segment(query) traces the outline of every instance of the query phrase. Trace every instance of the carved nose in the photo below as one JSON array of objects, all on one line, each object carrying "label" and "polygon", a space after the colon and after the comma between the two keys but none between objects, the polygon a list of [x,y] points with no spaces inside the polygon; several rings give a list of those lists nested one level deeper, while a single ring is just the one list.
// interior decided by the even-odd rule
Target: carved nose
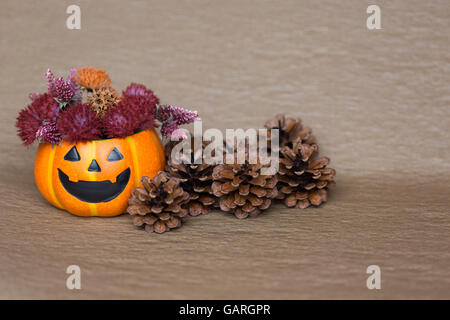
[{"label": "carved nose", "polygon": [[101,169],[95,159],[93,159],[88,169],[88,171],[93,172],[101,172]]}]

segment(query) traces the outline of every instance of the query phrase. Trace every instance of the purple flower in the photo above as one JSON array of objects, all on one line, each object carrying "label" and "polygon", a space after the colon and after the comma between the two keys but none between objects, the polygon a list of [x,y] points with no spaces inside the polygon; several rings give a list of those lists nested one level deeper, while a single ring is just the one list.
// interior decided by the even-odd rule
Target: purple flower
[{"label": "purple flower", "polygon": [[37,136],[42,136],[42,133],[38,135],[37,132],[40,128],[42,126],[49,123],[55,123],[59,115],[60,111],[58,104],[52,96],[47,93],[45,93],[34,99],[32,103],[26,108],[20,111],[16,124],[19,137],[21,138],[25,145],[30,145],[35,141]]},{"label": "purple flower", "polygon": [[177,125],[181,125],[191,123],[200,119],[197,112],[185,109],[184,108],[170,105],[163,105],[159,107],[157,115],[157,119],[163,123],[167,121],[175,122]]},{"label": "purple flower", "polygon": [[74,104],[80,102],[82,97],[80,87],[75,81],[76,72],[74,68],[71,68],[69,76],[66,82],[63,77],[55,78],[49,68],[46,74],[48,89],[48,93],[54,96],[57,101],[60,105],[60,107],[64,107],[68,104]]},{"label": "purple flower", "polygon": [[160,128],[161,133],[164,137],[168,137],[178,139],[183,139],[187,138],[187,136],[185,132],[179,128],[177,124],[173,122],[166,122],[161,125],[161,130]]},{"label": "purple flower", "polygon": [[61,139],[61,135],[57,129],[56,127],[56,123],[52,122],[48,122],[50,123],[45,123],[40,126],[36,132],[36,139],[40,140],[42,142],[47,142],[52,144],[56,144],[60,143]]},{"label": "purple flower", "polygon": [[147,104],[150,106],[155,106],[160,103],[159,102],[159,98],[158,97],[154,95],[153,91],[149,90],[145,86],[141,84],[132,83],[122,92],[122,96],[125,98],[136,98],[142,104]]},{"label": "purple flower", "polygon": [[163,105],[158,108],[157,114],[157,118],[161,123],[161,135],[168,137],[186,137],[182,130],[178,130],[180,125],[191,123],[195,121],[200,120],[196,111],[191,111],[180,107],[169,105]]}]

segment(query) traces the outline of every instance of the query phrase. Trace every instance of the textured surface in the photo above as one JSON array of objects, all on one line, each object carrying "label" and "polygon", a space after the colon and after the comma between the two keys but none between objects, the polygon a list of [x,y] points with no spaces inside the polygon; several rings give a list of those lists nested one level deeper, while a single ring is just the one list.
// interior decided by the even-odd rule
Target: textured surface
[{"label": "textured surface", "polygon": [[[366,28],[366,1],[189,1],[160,1],[151,5],[146,1],[81,1],[82,30],[65,29],[67,1],[23,2],[9,0],[1,2],[0,23],[1,92],[0,145],[0,298],[408,298],[450,298],[450,164],[450,64],[449,35],[450,7],[448,1],[376,1],[382,9],[382,30],[370,31]],[[241,221],[219,212],[189,220],[181,230],[158,236],[135,230],[127,216],[108,219],[75,217],[51,207],[39,194],[33,179],[33,164],[36,147],[22,148],[13,126],[18,111],[28,103],[27,93],[45,90],[44,74],[48,66],[61,75],[72,66],[93,65],[109,70],[115,88],[122,89],[131,81],[142,82],[154,89],[164,102],[192,107],[198,110],[206,127],[231,128],[260,126],[268,118],[280,111],[302,116],[319,139],[322,154],[328,155],[337,171],[337,184],[327,204],[318,209],[290,210],[277,206],[258,218]],[[82,291],[70,291],[65,288],[66,266],[77,263],[82,269]],[[366,267],[372,264],[380,265],[382,273],[382,290],[372,292],[366,288]]]}]

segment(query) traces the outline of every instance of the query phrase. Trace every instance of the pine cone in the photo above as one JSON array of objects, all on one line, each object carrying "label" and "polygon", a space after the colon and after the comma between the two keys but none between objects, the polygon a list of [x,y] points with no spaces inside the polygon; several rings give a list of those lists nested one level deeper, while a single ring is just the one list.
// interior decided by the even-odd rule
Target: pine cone
[{"label": "pine cone", "polygon": [[[205,163],[202,158],[202,153],[207,144],[206,142],[203,142],[201,152],[193,153],[194,143],[195,142],[191,141],[191,153],[187,159],[182,153],[178,154],[176,161],[172,159],[171,150],[176,144],[170,144],[166,150],[168,158],[166,169],[172,176],[180,179],[180,184],[186,192],[188,192],[190,196],[190,201],[186,205],[189,215],[194,216],[202,214],[207,214],[212,206],[217,204],[217,200],[212,194],[212,189],[211,191],[213,165]],[[201,164],[195,164],[196,160],[202,160]]]},{"label": "pine cone", "polygon": [[281,148],[280,153],[280,159],[278,177],[278,189],[279,193],[277,199],[284,199],[285,206],[292,207],[305,208],[311,205],[317,206],[326,201],[328,187],[335,184],[333,180],[336,173],[334,169],[325,167],[329,164],[330,159],[326,157],[316,159],[318,152],[318,145],[302,143],[302,139],[299,139],[292,143],[292,147],[288,145]]},{"label": "pine cone", "polygon": [[103,88],[94,89],[92,93],[88,96],[87,100],[90,105],[95,112],[99,115],[103,115],[107,109],[115,105],[120,101],[120,97],[116,90],[110,87],[105,87]]},{"label": "pine cone", "polygon": [[129,200],[129,206],[127,212],[132,216],[133,224],[139,227],[143,227],[148,232],[162,233],[181,226],[182,221],[188,212],[183,206],[189,201],[189,195],[180,185],[180,180],[170,176],[166,171],[160,171],[152,180],[147,176],[142,177],[141,182],[144,188],[133,188],[132,195]]},{"label": "pine cone", "polygon": [[249,216],[256,216],[266,209],[272,204],[272,200],[277,196],[278,192],[276,187],[277,181],[276,175],[262,175],[261,170],[264,166],[259,163],[255,164],[250,164],[246,160],[244,164],[222,164],[215,167],[212,174],[214,181],[212,185],[212,193],[219,198],[219,206],[222,211],[231,212],[238,218],[246,218]]},{"label": "pine cone", "polygon": [[[302,142],[308,144],[316,144],[316,138],[311,134],[312,132],[311,128],[307,127],[303,127],[301,118],[296,119],[289,117],[282,114],[278,114],[272,119],[268,120],[265,124],[265,128],[270,129],[279,129],[279,143],[280,147],[284,146],[290,142],[296,141],[297,139],[301,139]],[[268,131],[268,141],[270,141],[270,131]]]}]

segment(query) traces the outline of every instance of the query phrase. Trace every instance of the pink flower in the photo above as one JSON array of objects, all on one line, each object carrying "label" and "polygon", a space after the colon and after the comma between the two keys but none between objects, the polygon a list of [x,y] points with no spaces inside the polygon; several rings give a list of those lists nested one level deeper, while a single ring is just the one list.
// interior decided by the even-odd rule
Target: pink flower
[{"label": "pink flower", "polygon": [[57,130],[55,121],[50,123],[47,123],[40,126],[36,133],[36,138],[42,142],[46,142],[54,144],[58,144],[61,140],[61,135],[59,131]]},{"label": "pink flower", "polygon": [[195,121],[200,120],[196,111],[191,111],[180,107],[169,105],[163,105],[158,108],[157,114],[157,118],[161,123],[161,134],[166,137],[175,137],[173,138],[186,137],[182,130],[178,130],[180,125],[191,123]]},{"label": "pink flower", "polygon": [[72,67],[69,76],[66,82],[62,77],[55,78],[49,68],[46,74],[48,89],[48,93],[54,96],[57,100],[61,107],[65,107],[69,103],[73,104],[77,103],[81,101],[81,91],[79,85],[75,82],[74,78],[76,75],[76,71]]}]

